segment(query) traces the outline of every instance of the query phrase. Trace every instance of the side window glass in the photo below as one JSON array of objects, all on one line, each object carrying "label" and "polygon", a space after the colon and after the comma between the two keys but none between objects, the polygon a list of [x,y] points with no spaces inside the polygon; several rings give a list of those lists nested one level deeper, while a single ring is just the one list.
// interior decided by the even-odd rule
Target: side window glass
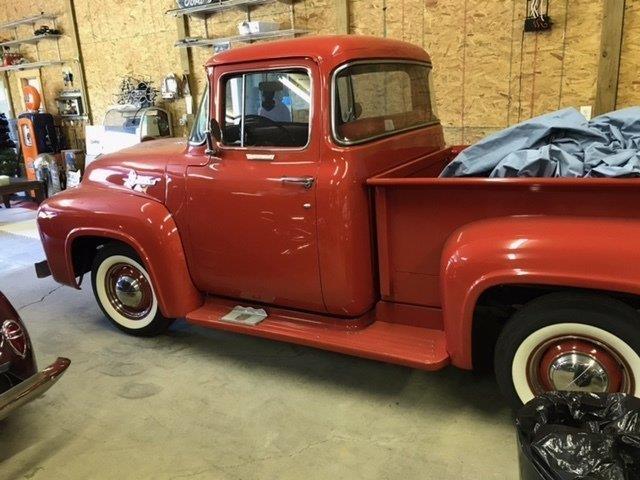
[{"label": "side window glass", "polygon": [[209,114],[209,95],[208,84],[203,94],[198,110],[194,125],[193,125],[189,140],[192,144],[201,144],[205,142],[206,138],[206,131],[208,126]]},{"label": "side window glass", "polygon": [[311,83],[308,73],[302,69],[247,73],[231,76],[223,80],[225,96],[223,135],[223,144],[242,147],[261,146],[284,147],[304,147],[309,141],[309,122],[311,99]]}]

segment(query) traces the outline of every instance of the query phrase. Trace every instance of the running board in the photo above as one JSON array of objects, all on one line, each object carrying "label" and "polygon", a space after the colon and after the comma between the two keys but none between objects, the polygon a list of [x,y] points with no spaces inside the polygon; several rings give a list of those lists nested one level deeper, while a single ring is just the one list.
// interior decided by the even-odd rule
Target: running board
[{"label": "running board", "polygon": [[204,305],[186,316],[187,321],[197,325],[298,344],[410,367],[425,370],[438,370],[449,364],[449,356],[446,350],[446,341],[444,331],[416,326],[367,319],[343,320],[279,309],[266,308],[268,316],[255,326],[229,322],[221,319],[238,304],[222,299],[209,297]]}]

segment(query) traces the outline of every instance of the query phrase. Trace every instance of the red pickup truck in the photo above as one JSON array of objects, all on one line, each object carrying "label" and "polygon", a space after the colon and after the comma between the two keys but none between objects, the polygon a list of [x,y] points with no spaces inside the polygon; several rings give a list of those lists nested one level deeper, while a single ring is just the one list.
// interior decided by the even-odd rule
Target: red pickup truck
[{"label": "red pickup truck", "polygon": [[501,390],[515,406],[548,389],[639,393],[640,374],[640,211],[635,203],[639,185],[634,179],[486,178],[438,178],[438,174],[462,147],[446,147],[432,99],[430,58],[423,49],[400,41],[354,36],[301,38],[245,47],[217,54],[206,65],[208,84],[189,140],[157,140],[105,156],[88,167],[81,185],[50,198],[39,208],[38,224],[48,263],[40,265],[41,274],[52,273],[56,281],[78,288],[78,278],[91,271],[94,294],[106,317],[125,332],[142,336],[160,333],[178,316],[199,325],[326,349],[426,370],[438,370],[450,364],[467,370],[493,364]]}]

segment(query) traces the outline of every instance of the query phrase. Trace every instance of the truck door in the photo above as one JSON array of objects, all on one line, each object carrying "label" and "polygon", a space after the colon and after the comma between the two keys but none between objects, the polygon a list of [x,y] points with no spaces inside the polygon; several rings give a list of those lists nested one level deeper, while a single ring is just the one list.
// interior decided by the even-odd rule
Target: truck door
[{"label": "truck door", "polygon": [[315,311],[325,311],[321,288],[316,227],[316,185],[318,169],[320,132],[310,126],[319,124],[318,91],[314,88],[315,65],[311,62],[301,61],[294,64],[269,63],[268,70],[261,64],[248,64],[216,67],[211,78],[214,89],[212,114],[216,116],[222,131],[220,150],[214,159],[204,165],[188,167],[186,184],[190,250],[190,272],[200,290],[214,294]]}]

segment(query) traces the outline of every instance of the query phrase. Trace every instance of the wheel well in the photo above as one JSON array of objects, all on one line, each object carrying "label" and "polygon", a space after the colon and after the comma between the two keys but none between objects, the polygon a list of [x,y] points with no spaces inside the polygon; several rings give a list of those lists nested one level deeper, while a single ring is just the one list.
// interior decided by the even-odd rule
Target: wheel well
[{"label": "wheel well", "polygon": [[493,368],[493,359],[496,342],[499,335],[507,320],[519,309],[526,304],[535,299],[554,292],[584,292],[606,296],[614,298],[627,304],[636,310],[640,309],[640,296],[616,292],[589,289],[540,285],[499,285],[490,288],[482,293],[474,309],[472,331],[472,345],[473,365],[475,370],[488,370]]},{"label": "wheel well", "polygon": [[78,277],[91,270],[93,262],[100,248],[107,244],[118,243],[126,245],[125,242],[107,237],[95,236],[83,236],[75,239],[71,246],[71,256],[73,264],[74,276]]}]

